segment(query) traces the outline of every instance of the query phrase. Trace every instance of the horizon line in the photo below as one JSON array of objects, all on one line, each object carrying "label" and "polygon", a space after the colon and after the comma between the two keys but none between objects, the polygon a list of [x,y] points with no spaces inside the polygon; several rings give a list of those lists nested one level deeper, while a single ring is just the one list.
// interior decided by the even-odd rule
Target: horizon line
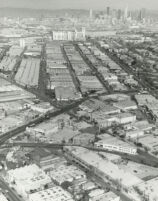
[{"label": "horizon line", "polygon": [[[83,10],[88,11],[92,8],[36,8],[26,7],[22,7],[6,6],[0,6],[0,9],[22,9],[37,10]],[[142,7],[143,8],[134,8],[136,9],[132,8],[132,9],[129,7],[128,6],[128,10],[136,10],[145,9],[149,11],[158,11],[158,9],[150,9]],[[94,11],[103,11],[107,9],[105,9],[91,9]],[[106,6],[111,8],[114,9],[124,9],[124,7],[122,8],[117,8],[110,6]]]}]

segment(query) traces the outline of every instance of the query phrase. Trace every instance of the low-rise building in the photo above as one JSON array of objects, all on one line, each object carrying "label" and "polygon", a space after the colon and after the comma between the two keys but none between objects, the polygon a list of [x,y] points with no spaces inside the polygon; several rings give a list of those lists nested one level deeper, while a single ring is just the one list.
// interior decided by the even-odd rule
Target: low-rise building
[{"label": "low-rise building", "polygon": [[135,95],[135,98],[138,104],[138,105],[143,106],[149,104],[147,103],[157,102],[156,98],[153,96],[149,94],[137,94],[139,95]]},{"label": "low-rise building", "polygon": [[115,137],[111,136],[107,134],[102,135],[97,137],[102,139],[101,140],[95,143],[95,147],[96,146],[100,148],[103,148],[108,150],[113,151],[121,152],[134,155],[137,154],[137,148],[125,142],[120,140]]},{"label": "low-rise building", "polygon": [[118,108],[123,111],[132,110],[138,109],[137,108],[137,106],[135,102],[127,99],[127,100],[120,101],[116,103],[114,103],[114,106]]},{"label": "low-rise building", "polygon": [[0,108],[0,120],[4,118],[5,116],[5,110]]},{"label": "low-rise building", "polygon": [[91,143],[94,142],[95,136],[94,134],[86,133],[82,133],[78,135],[77,134],[74,138],[73,136],[73,143],[75,144],[79,144],[86,145]]},{"label": "low-rise building", "polygon": [[86,178],[86,174],[82,171],[80,170],[76,167],[72,165],[63,165],[65,164],[62,165],[57,168],[55,168],[49,171],[49,175],[52,179],[55,182],[59,185],[60,185],[65,182],[67,181],[69,182],[73,182],[74,180],[78,180],[84,178]]},{"label": "low-rise building", "polygon": [[57,86],[59,87],[55,87],[55,96],[58,101],[63,101],[76,100],[80,99],[82,97],[80,93],[76,91],[77,90],[73,87],[69,87],[65,86],[66,87],[62,86]]},{"label": "low-rise building", "polygon": [[155,178],[144,182],[143,182],[135,186],[137,187],[134,188],[136,193],[137,193],[137,200],[139,200],[139,201],[143,199],[145,200],[156,201],[158,200],[158,193],[157,195],[158,189],[158,177]]},{"label": "low-rise building", "polygon": [[81,88],[82,92],[85,92],[91,90],[103,90],[103,86],[102,85],[96,77],[97,76],[78,76],[79,82],[80,80]]},{"label": "low-rise building", "polygon": [[42,103],[31,105],[30,106],[31,109],[38,112],[43,113],[45,113],[53,110],[55,108],[49,104],[51,103],[46,102],[42,102]]},{"label": "low-rise building", "polygon": [[31,58],[33,59],[27,58],[29,59],[23,59],[18,70],[16,76],[15,74],[15,79],[17,83],[21,84],[22,86],[31,87],[38,87],[39,78],[40,64],[40,59]]},{"label": "low-rise building", "polygon": [[30,201],[51,201],[49,200],[58,201],[73,201],[72,196],[72,195],[60,187],[59,186],[55,186],[51,188],[50,189],[44,190],[31,194],[30,193],[29,200]]},{"label": "low-rise building", "polygon": [[145,131],[143,132],[151,131],[154,127],[155,129],[155,125],[154,124],[150,124],[147,120],[143,120],[141,121],[137,121],[132,124],[131,123],[131,127],[135,129]]},{"label": "low-rise building", "polygon": [[137,129],[135,130],[126,131],[126,138],[131,139],[137,139],[142,136],[144,136],[144,131],[142,130]]},{"label": "low-rise building", "polygon": [[0,201],[8,201],[8,200],[1,192],[0,195]]},{"label": "low-rise building", "polygon": [[113,181],[116,185],[120,184],[121,182],[121,186],[126,189],[130,189],[129,188],[142,182],[142,180],[132,174],[127,171],[125,171],[120,168],[115,164],[100,157],[98,153],[91,151],[88,150],[84,148],[78,147],[64,147],[65,153],[68,158],[72,160],[78,164],[78,163],[85,168],[91,171],[96,175],[107,182],[107,180]]},{"label": "low-rise building", "polygon": [[[120,201],[120,197],[111,191],[110,191],[106,193],[103,193],[102,195],[102,190],[100,190],[98,191],[97,189],[89,193],[89,198],[90,196],[89,201],[106,201],[104,200],[109,201]],[[99,193],[100,191],[100,195]]]},{"label": "low-rise building", "polygon": [[41,190],[47,185],[50,183],[51,183],[51,178],[47,175],[46,175],[44,171],[37,166],[38,165],[32,164],[34,165],[25,166],[20,168],[9,170],[7,173],[7,178],[10,185],[13,185],[16,190],[19,194],[25,198],[26,198],[32,193]]},{"label": "low-rise building", "polygon": [[120,124],[125,124],[132,123],[136,121],[136,115],[129,113],[119,113],[121,114],[117,114],[115,117],[117,118],[116,122],[118,122]]},{"label": "low-rise building", "polygon": [[94,189],[96,190],[92,190],[88,195],[89,197],[89,201],[95,201],[99,200],[104,196],[105,192],[103,189]]},{"label": "low-rise building", "polygon": [[39,166],[43,169],[41,170],[48,171],[49,171],[55,168],[59,168],[57,167],[66,163],[66,160],[64,158],[58,157],[51,155],[49,155],[49,156],[41,158],[39,162],[38,161]]},{"label": "low-rise building", "polygon": [[118,155],[105,152],[99,152],[99,155],[104,158],[106,159],[104,160],[108,160],[112,162],[117,164],[118,163],[122,160],[121,156]]},{"label": "low-rise building", "polygon": [[140,138],[139,139],[139,143],[143,144],[141,145],[147,148],[149,150],[153,152],[158,152],[158,136],[148,135],[145,136]]},{"label": "low-rise building", "polygon": [[67,124],[69,124],[69,116],[67,115],[59,115],[57,118],[51,119],[47,121],[33,127],[28,127],[27,126],[26,131],[33,135],[39,135],[37,134],[41,135],[40,134],[44,136],[49,137],[49,135],[54,134],[52,133],[56,133],[61,129]]}]

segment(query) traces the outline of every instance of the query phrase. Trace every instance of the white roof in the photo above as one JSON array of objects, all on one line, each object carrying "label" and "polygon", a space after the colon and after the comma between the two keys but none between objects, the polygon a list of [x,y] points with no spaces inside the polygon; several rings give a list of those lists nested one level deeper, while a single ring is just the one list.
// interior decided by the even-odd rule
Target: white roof
[{"label": "white roof", "polygon": [[115,146],[127,147],[136,148],[136,147],[130,144],[119,139],[108,134],[101,134],[103,135],[99,135],[98,138],[102,139],[101,140],[97,142],[104,144],[117,145]]},{"label": "white roof", "polygon": [[68,148],[72,153],[83,161],[87,164],[91,165],[91,166],[95,167],[105,174],[112,178],[112,179],[117,180],[121,182],[123,186],[128,187],[130,187],[134,185],[138,184],[143,181],[142,180],[130,173],[122,169],[118,168],[118,166],[109,161],[103,159],[96,153],[80,147],[68,147]]},{"label": "white roof", "polygon": [[45,185],[51,182],[51,180],[48,175],[46,175],[44,171],[37,166],[38,165],[32,164],[34,165],[31,165],[15,169],[16,170],[9,170],[8,173],[10,181],[14,180],[16,183],[16,184],[20,186],[21,184],[26,191],[30,191],[31,189],[35,189],[40,188],[40,187]]},{"label": "white roof", "polygon": [[0,201],[8,201],[6,197],[1,193],[0,194]]},{"label": "white roof", "polygon": [[148,197],[150,201],[158,201],[158,177],[153,179],[152,179],[148,181],[140,183],[141,184],[137,185],[138,189],[143,193],[141,194],[144,194]]},{"label": "white roof", "polygon": [[102,189],[96,189],[94,190],[89,193],[89,197],[94,197],[99,196],[104,194],[104,190]]},{"label": "white roof", "polygon": [[71,194],[64,190],[60,187],[58,186],[54,186],[56,187],[53,187],[49,189],[37,192],[38,193],[34,193],[29,196],[30,199],[28,200],[33,201],[52,201],[50,200],[55,201],[70,201],[70,200],[72,201],[72,197]]}]

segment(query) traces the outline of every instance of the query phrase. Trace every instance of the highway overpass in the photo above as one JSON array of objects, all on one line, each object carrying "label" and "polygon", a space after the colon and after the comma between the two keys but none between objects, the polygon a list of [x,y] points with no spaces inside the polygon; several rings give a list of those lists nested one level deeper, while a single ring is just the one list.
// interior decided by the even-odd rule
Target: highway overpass
[{"label": "highway overpass", "polygon": [[3,145],[0,146],[1,149],[6,148],[11,148],[17,146],[23,147],[37,148],[37,147],[51,149],[63,149],[64,146],[71,146],[82,147],[93,151],[100,152],[104,152],[121,156],[124,159],[139,163],[148,165],[154,167],[158,167],[158,160],[157,158],[153,156],[148,153],[141,151],[138,150],[138,154],[136,155],[132,155],[121,152],[108,150],[106,149],[96,147],[92,145],[86,145],[67,143],[51,143],[33,142],[28,143],[22,142],[14,142],[12,143],[7,143]]}]

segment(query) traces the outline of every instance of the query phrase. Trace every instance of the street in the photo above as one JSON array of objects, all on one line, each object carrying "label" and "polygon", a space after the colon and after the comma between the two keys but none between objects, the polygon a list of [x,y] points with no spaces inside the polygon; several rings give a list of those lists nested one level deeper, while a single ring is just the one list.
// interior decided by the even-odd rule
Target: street
[{"label": "street", "polygon": [[0,187],[2,190],[2,191],[9,200],[10,201],[25,201],[20,197],[19,197],[15,191],[9,187],[9,186],[1,177],[0,180]]}]

